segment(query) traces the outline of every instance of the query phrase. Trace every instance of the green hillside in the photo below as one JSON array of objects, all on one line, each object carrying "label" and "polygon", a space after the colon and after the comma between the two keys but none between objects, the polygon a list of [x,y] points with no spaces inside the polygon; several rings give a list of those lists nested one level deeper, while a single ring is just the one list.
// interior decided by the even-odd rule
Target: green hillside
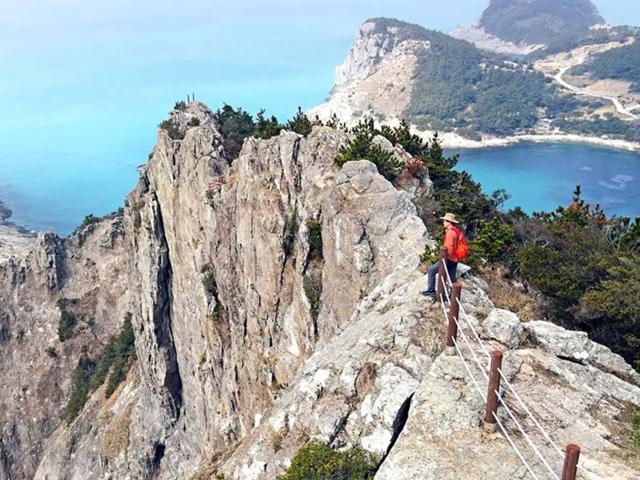
[{"label": "green hillside", "polygon": [[632,82],[632,90],[636,92],[640,93],[640,36],[634,43],[628,46],[614,49],[604,52],[596,56],[591,60],[572,69],[570,73],[576,75],[588,74],[593,79],[614,79]]},{"label": "green hillside", "polygon": [[592,25],[606,23],[590,0],[491,0],[490,4],[484,12],[480,20],[480,24],[488,32],[500,38],[514,43],[541,44],[546,45],[564,39],[584,35]]},{"label": "green hillside", "polygon": [[392,19],[370,19],[376,24],[373,33],[386,33],[394,36],[396,43],[407,39],[429,41],[430,47],[418,54],[418,64],[414,74],[411,98],[404,117],[422,128],[450,131],[454,130],[463,135],[476,138],[480,133],[499,135],[508,135],[533,129],[542,117],[563,118],[591,105],[587,101],[560,92],[550,79],[535,71],[529,63],[512,59],[478,49],[470,43],[439,32],[428,30],[422,27]]}]

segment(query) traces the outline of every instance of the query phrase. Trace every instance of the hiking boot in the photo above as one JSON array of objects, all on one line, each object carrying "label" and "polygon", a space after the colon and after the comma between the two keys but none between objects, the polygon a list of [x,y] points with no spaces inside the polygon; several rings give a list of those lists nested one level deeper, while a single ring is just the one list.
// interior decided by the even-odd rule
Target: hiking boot
[{"label": "hiking boot", "polygon": [[421,294],[428,298],[429,298],[433,301],[431,302],[435,304],[436,296],[435,292],[426,291],[422,291]]}]

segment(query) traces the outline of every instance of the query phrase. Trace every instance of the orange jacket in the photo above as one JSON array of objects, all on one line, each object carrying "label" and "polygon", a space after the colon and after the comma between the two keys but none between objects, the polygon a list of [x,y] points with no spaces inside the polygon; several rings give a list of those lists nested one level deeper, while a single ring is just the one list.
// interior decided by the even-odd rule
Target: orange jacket
[{"label": "orange jacket", "polygon": [[456,255],[456,251],[458,244],[458,239],[461,232],[457,227],[453,226],[449,226],[445,233],[444,242],[443,246],[447,249],[447,259],[453,262],[457,262],[460,260]]}]

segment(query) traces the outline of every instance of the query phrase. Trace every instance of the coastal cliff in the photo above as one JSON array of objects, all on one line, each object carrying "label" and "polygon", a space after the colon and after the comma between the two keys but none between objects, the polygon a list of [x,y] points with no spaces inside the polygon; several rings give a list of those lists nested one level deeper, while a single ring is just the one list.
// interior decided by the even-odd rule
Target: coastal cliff
[{"label": "coastal cliff", "polygon": [[[616,57],[616,70],[626,71],[633,60],[636,29],[624,27],[590,29],[584,26],[596,18],[590,7],[585,20],[575,28],[591,32],[586,37],[555,47],[517,43],[508,36],[504,38],[490,35],[483,30],[457,29],[449,35],[391,18],[372,18],[362,24],[343,63],[337,67],[335,83],[326,102],[309,110],[308,116],[326,121],[333,116],[350,127],[367,118],[372,118],[379,124],[396,125],[402,120],[408,121],[415,133],[426,139],[438,131],[445,148],[469,148],[505,145],[522,141],[546,142],[563,141],[607,145],[630,150],[640,150],[640,124],[636,112],[640,98],[634,90],[634,81],[619,73],[614,82],[602,72],[589,76],[590,63],[600,55],[608,55],[623,48],[627,50]],[[532,2],[519,2],[512,14],[522,16],[519,29],[529,32],[549,15],[537,13]],[[554,18],[554,29],[562,29],[560,20],[571,16],[566,12],[579,7],[567,0],[571,8],[563,6]],[[494,2],[486,15],[492,19],[499,17],[504,2]],[[586,73],[574,79],[564,75],[582,67]]]},{"label": "coastal cliff", "polygon": [[[149,162],[141,168],[138,184],[126,199],[123,213],[85,226],[68,239],[41,233],[28,254],[0,261],[0,379],[0,479],[181,479],[185,478],[272,479],[283,473],[300,447],[311,437],[337,448],[359,445],[382,461],[376,478],[484,478],[510,475],[521,467],[507,440],[499,435],[484,440],[480,433],[481,406],[459,359],[443,355],[443,316],[419,293],[425,286],[419,258],[433,238],[417,215],[413,192],[395,188],[369,161],[352,161],[339,168],[333,161],[348,137],[336,129],[315,126],[307,136],[285,131],[269,139],[247,138],[237,158],[225,150],[218,117],[204,105],[195,101],[169,114],[173,130],[161,129]],[[616,471],[620,479],[634,479],[636,465],[624,440],[624,413],[629,406],[640,407],[640,378],[622,359],[584,336],[543,322],[521,323],[514,315],[494,308],[483,280],[467,275],[462,301],[486,342],[504,348],[509,366],[505,373],[524,396],[538,400],[532,407],[560,444],[579,439],[585,448],[586,468],[604,478]],[[83,367],[89,360],[99,366],[129,321],[135,338],[135,352],[125,360],[123,377],[110,393],[108,384],[89,385],[85,402],[70,416],[68,403]],[[498,465],[487,450],[503,459]]]}]

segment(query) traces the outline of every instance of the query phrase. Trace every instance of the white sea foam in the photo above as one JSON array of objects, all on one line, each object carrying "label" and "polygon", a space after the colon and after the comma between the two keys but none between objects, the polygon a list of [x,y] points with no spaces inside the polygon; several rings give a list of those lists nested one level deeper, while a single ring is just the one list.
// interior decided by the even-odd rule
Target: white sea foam
[{"label": "white sea foam", "polygon": [[612,190],[624,190],[627,188],[627,184],[634,180],[634,177],[629,175],[620,174],[611,178],[609,182],[603,181],[599,181],[598,184]]}]

